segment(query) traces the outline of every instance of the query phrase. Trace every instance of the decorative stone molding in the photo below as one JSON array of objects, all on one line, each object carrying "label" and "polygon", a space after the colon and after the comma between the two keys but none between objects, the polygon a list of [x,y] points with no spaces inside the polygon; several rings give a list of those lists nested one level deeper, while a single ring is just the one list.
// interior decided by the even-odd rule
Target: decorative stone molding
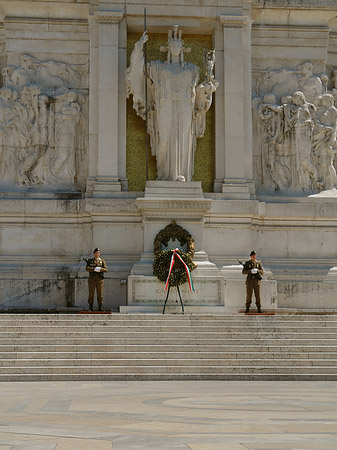
[{"label": "decorative stone molding", "polygon": [[205,199],[196,200],[184,199],[174,199],[160,198],[156,199],[138,198],[136,204],[138,208],[146,218],[167,218],[173,215],[178,218],[185,218],[198,219],[204,217],[205,213],[211,208],[211,200]]},{"label": "decorative stone molding", "polygon": [[224,28],[225,27],[236,28],[240,28],[246,25],[251,25],[252,21],[248,16],[230,15],[220,15],[219,18],[220,21]]},{"label": "decorative stone molding", "polygon": [[94,13],[94,17],[97,22],[101,24],[114,24],[119,23],[123,18],[125,13],[116,11],[117,12],[101,11],[95,11]]},{"label": "decorative stone molding", "polygon": [[311,25],[297,25],[299,24],[294,25],[286,24],[288,25],[270,24],[255,24],[255,22],[252,26],[252,30],[275,31],[283,31],[288,33],[296,31],[307,32],[311,32],[330,33],[330,27],[322,25],[321,26],[315,25],[317,26]]},{"label": "decorative stone molding", "polygon": [[61,18],[39,17],[19,17],[7,16],[3,19],[5,24],[13,23],[30,24],[42,24],[65,25],[73,25],[71,24],[79,25],[88,26],[88,20],[73,18],[74,19]]}]

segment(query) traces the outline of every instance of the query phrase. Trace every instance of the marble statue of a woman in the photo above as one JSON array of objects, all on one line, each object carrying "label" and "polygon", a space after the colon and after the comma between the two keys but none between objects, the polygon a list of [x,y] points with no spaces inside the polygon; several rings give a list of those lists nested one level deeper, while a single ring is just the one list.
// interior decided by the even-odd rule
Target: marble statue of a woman
[{"label": "marble statue of a woman", "polygon": [[[198,85],[199,77],[199,68],[194,64],[184,62],[183,54],[190,50],[184,48],[184,44],[181,38],[181,32],[176,24],[168,34],[167,47],[162,47],[160,51],[168,51],[167,62],[152,61],[148,63],[146,72],[148,79],[148,130],[152,154],[156,156],[157,164],[157,180],[168,181],[191,181],[194,169],[194,155],[196,147],[196,140],[204,135],[205,128],[205,115],[211,105],[213,95],[219,83],[213,77],[214,56],[206,58],[206,78],[204,82]],[[143,45],[149,39],[145,31],[141,38],[136,44],[131,56],[131,62],[126,72],[127,88],[127,95],[133,94],[133,106],[139,116],[145,119],[145,78]]]}]

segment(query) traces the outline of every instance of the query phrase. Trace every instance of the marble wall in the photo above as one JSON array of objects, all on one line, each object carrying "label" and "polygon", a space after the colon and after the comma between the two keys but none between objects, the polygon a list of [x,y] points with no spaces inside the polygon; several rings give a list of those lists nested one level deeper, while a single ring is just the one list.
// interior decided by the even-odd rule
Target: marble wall
[{"label": "marble wall", "polygon": [[[0,13],[0,300],[2,309],[57,308],[85,307],[86,301],[86,275],[80,255],[88,256],[99,245],[110,269],[106,281],[106,306],[114,308],[126,304],[126,281],[134,264],[140,259],[144,246],[144,228],[148,225],[135,201],[144,194],[133,180],[128,186],[128,159],[141,153],[141,139],[131,143],[128,129],[125,76],[128,40],[143,33],[143,6],[136,1],[100,0],[24,1],[2,0]],[[278,307],[334,309],[337,257],[336,239],[337,67],[337,8],[335,0],[254,0],[186,2],[175,0],[170,4],[157,0],[147,5],[147,29],[152,36],[162,36],[175,22],[197,43],[199,35],[214,46],[216,53],[215,76],[219,83],[214,99],[214,120],[205,150],[213,154],[200,157],[198,170],[202,172],[207,158],[207,185],[203,196],[212,203],[203,220],[203,249],[222,275],[254,248],[278,286]],[[224,304],[239,304],[243,299],[227,299],[225,290]],[[150,228],[154,235],[145,237],[149,243],[158,231]],[[172,204],[172,220],[177,212]]]}]

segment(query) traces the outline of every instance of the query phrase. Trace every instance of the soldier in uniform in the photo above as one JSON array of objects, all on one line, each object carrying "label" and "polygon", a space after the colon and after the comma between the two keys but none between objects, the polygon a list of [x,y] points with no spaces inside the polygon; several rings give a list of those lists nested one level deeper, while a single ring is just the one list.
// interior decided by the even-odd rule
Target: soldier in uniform
[{"label": "soldier in uniform", "polygon": [[104,311],[103,306],[103,293],[104,275],[107,271],[107,266],[104,260],[100,258],[100,248],[95,248],[93,252],[94,257],[87,260],[86,271],[90,272],[89,273],[88,283],[89,289],[89,296],[88,300],[89,306],[89,311],[93,311],[93,307],[95,291],[96,289],[97,293],[98,311]]},{"label": "soldier in uniform", "polygon": [[253,250],[250,254],[250,260],[246,261],[243,268],[242,273],[247,275],[246,282],[246,313],[248,313],[251,304],[253,291],[254,291],[257,309],[259,314],[261,313],[261,309],[260,286],[261,282],[263,273],[263,268],[261,262],[256,261],[257,253]]}]

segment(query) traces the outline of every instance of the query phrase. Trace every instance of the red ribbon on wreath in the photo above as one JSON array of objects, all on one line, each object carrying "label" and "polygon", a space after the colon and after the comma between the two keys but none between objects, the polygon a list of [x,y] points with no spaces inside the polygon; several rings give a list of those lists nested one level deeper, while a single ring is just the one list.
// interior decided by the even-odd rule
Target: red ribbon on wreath
[{"label": "red ribbon on wreath", "polygon": [[177,248],[172,250],[172,255],[169,269],[169,273],[167,278],[165,288],[165,292],[168,288],[169,284],[169,280],[173,267],[175,263],[175,257],[179,258],[179,259],[182,263],[186,271],[189,286],[190,292],[194,291],[194,288],[192,279],[190,271],[187,265],[184,261],[179,254],[179,249]]}]

